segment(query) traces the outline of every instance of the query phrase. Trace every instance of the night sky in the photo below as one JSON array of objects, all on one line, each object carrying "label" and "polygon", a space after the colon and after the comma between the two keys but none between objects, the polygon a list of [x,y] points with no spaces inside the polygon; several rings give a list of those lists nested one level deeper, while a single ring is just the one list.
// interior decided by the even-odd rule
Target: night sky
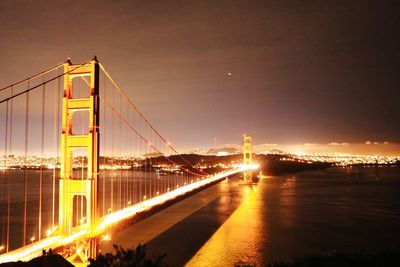
[{"label": "night sky", "polygon": [[213,146],[215,136],[220,144],[240,143],[242,133],[252,134],[257,143],[299,144],[308,143],[363,143],[368,140],[380,142],[400,142],[400,91],[400,10],[398,1],[26,1],[0,0],[0,88],[71,57],[72,63],[81,63],[96,55],[151,122],[179,148],[184,150]]}]

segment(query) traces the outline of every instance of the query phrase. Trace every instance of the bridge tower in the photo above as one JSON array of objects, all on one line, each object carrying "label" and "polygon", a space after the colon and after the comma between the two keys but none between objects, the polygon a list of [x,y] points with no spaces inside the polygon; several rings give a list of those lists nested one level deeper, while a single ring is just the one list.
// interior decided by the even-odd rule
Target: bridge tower
[{"label": "bridge tower", "polygon": [[[59,193],[59,233],[65,236],[71,235],[73,226],[74,197],[83,197],[86,201],[86,217],[85,224],[79,227],[85,229],[90,233],[94,231],[98,224],[97,192],[98,188],[99,150],[99,65],[97,59],[95,58],[84,65],[73,65],[68,61],[64,66],[64,91],[62,109],[61,159]],[[86,179],[77,179],[73,173],[73,152],[77,149],[83,149],[87,151],[87,170]],[[73,117],[74,113],[83,111],[89,114],[89,128],[87,134],[73,134]],[[76,77],[84,79],[90,87],[90,93],[88,97],[82,98],[73,97],[73,81]],[[85,252],[91,257],[95,256],[96,252],[96,245],[89,245]]]},{"label": "bridge tower", "polygon": [[[243,137],[244,138],[243,143],[243,163],[247,165],[252,164],[252,137],[248,135],[245,134]],[[252,171],[250,170],[248,170],[244,172],[244,183],[249,184],[253,183],[252,176]]]}]

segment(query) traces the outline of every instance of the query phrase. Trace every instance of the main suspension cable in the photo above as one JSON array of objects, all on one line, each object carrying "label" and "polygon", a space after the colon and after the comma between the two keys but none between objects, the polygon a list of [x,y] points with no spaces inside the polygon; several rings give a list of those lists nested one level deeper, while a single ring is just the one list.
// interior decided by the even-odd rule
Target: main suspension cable
[{"label": "main suspension cable", "polygon": [[201,169],[198,169],[194,167],[192,163],[187,160],[168,142],[150,123],[143,114],[130,99],[125,93],[117,84],[111,76],[105,69],[103,65],[100,62],[99,65],[100,67],[113,84],[118,91],[126,100],[129,104],[139,115],[145,122],[158,136],[167,146],[171,148],[171,150],[175,152],[181,159],[190,165],[193,169],[198,170],[206,175],[208,175],[208,173],[207,173]]},{"label": "main suspension cable", "polygon": [[47,69],[43,71],[33,75],[29,77],[12,84],[8,86],[4,87],[0,89],[0,93],[2,91],[10,88],[30,80],[45,74],[50,72],[62,66],[66,63],[70,61],[68,60],[65,61]]},{"label": "main suspension cable", "polygon": [[42,83],[27,89],[19,93],[6,98],[0,101],[0,104],[4,102],[8,101],[19,96],[31,91],[44,85],[45,84],[55,80],[58,78],[59,78],[76,70],[89,63],[91,61],[88,61],[84,63],[77,66],[77,67],[70,70],[54,77]]},{"label": "main suspension cable", "polygon": [[[164,157],[171,163],[178,165],[177,163],[176,163],[168,157],[162,154],[160,150],[157,148],[146,138],[134,127],[128,122],[127,121],[115,108],[113,105],[111,105],[103,95],[100,95],[100,99],[102,99],[104,103],[110,107],[113,112],[113,114],[116,114],[122,122],[124,122],[127,126],[130,129],[143,140],[146,144],[148,146],[152,148],[157,152]],[[194,172],[193,172],[188,169],[183,169],[186,171],[198,176],[205,176]]]}]

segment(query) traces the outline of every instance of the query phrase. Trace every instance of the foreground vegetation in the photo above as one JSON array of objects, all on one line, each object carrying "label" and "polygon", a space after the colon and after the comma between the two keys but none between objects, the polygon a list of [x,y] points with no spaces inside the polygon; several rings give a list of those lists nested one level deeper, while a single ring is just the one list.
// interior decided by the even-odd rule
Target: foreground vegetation
[{"label": "foreground vegetation", "polygon": [[157,256],[152,255],[149,258],[146,254],[146,249],[145,245],[140,244],[134,249],[129,249],[125,250],[120,246],[114,244],[115,253],[107,253],[104,255],[102,254],[98,255],[96,259],[90,259],[90,263],[87,267],[157,267],[166,266],[163,260],[165,256],[165,254]]},{"label": "foreground vegetation", "polygon": [[[87,267],[164,267],[168,266],[164,262],[165,254],[157,256],[152,255],[150,256],[146,255],[146,246],[140,244],[134,249],[124,249],[118,245],[114,245],[115,253],[100,254],[96,259],[90,259],[90,263]],[[43,255],[26,262],[19,261],[0,264],[0,267],[75,267],[61,256],[55,253],[50,250],[49,252],[43,251]]]},{"label": "foreground vegetation", "polygon": [[[400,250],[390,250],[386,251],[370,253],[352,253],[336,252],[325,254],[314,254],[306,255],[289,260],[277,260],[265,265],[268,267],[383,267],[400,266]],[[146,246],[140,244],[134,249],[124,249],[120,246],[114,244],[115,253],[100,254],[96,259],[90,259],[90,263],[87,267],[164,267],[168,266],[164,261],[165,254],[156,256],[152,255],[150,256],[146,255]],[[0,264],[0,267],[38,267],[74,267],[59,255],[49,252],[28,262],[16,262]],[[238,266],[252,266],[250,265],[235,265]]]}]

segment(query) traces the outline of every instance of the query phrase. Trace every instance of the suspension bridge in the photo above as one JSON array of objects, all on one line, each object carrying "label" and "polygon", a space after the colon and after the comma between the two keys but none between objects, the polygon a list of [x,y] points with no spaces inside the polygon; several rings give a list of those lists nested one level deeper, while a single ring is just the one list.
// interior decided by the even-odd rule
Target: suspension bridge
[{"label": "suspension bridge", "polygon": [[224,169],[215,170],[190,161],[180,154],[168,140],[161,135],[119,86],[101,63],[95,58],[81,64],[73,64],[68,60],[4,88],[0,89],[0,118],[2,126],[0,130],[0,186],[1,226],[0,263],[21,260],[28,260],[42,254],[42,250],[52,250],[63,255],[76,266],[84,266],[88,258],[96,258],[99,242],[110,238],[110,234],[117,225],[129,223],[136,215],[150,210],[167,202],[238,173],[244,172],[244,183],[252,183],[251,171],[257,167],[252,161],[250,136],[244,136],[243,161]]}]

